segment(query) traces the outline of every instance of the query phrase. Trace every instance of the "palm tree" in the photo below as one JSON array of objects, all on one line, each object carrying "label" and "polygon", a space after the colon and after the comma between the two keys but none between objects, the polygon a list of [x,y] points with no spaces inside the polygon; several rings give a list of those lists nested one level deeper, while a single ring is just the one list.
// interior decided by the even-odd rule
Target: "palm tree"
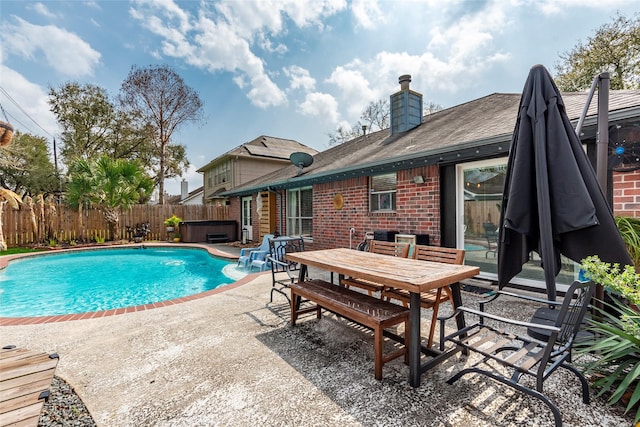
[{"label": "palm tree", "polygon": [[103,156],[94,161],[79,160],[70,167],[71,172],[69,186],[68,200],[71,205],[79,208],[87,202],[102,210],[113,240],[118,240],[119,236],[118,227],[120,209],[128,210],[151,192],[153,187],[153,181],[147,176],[142,168],[138,163],[121,159],[113,159],[107,156]]},{"label": "palm tree", "polygon": [[79,159],[70,166],[69,174],[71,178],[68,184],[66,198],[67,204],[73,208],[78,210],[78,222],[80,230],[80,238],[83,242],[86,238],[83,220],[83,210],[91,204],[92,180],[92,176],[91,163],[84,159]]},{"label": "palm tree", "polygon": [[21,197],[17,194],[10,190],[0,187],[0,251],[7,250],[7,245],[4,238],[2,223],[3,216],[5,205],[8,204],[13,208],[17,210],[22,201]]}]

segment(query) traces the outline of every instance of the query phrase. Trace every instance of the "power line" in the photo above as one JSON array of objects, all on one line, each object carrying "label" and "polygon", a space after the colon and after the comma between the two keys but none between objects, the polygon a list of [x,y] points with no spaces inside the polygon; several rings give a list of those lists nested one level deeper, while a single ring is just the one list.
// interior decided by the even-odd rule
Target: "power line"
[{"label": "power line", "polygon": [[26,116],[39,128],[48,135],[53,138],[53,135],[52,135],[46,130],[34,119],[20,106],[17,102],[5,89],[0,86],[0,92],[1,92]]},{"label": "power line", "polygon": [[4,114],[12,118],[12,121],[17,123],[20,124],[21,127],[26,129],[30,133],[35,135],[35,132],[34,132],[27,126],[19,120],[13,115],[7,112],[3,109]]}]

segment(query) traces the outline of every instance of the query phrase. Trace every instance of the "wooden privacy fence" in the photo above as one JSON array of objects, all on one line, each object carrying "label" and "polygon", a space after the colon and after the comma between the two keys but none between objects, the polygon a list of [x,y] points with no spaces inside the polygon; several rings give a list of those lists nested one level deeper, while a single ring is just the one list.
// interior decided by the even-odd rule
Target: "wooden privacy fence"
[{"label": "wooden privacy fence", "polygon": [[[93,241],[97,239],[112,240],[108,227],[101,210],[97,209],[90,209],[82,212],[82,227],[78,212],[64,205],[56,204],[54,209],[47,209],[43,216],[36,216],[22,205],[20,210],[16,210],[6,207],[2,225],[6,242],[9,247],[22,246],[37,244],[66,243],[74,241],[79,243]],[[167,238],[166,227],[163,221],[175,214],[183,220],[228,220],[228,206],[200,205],[136,205],[127,211],[120,210],[118,229],[120,239],[129,239],[133,237],[129,228],[143,223],[149,223],[149,231],[144,240],[163,240]]]}]

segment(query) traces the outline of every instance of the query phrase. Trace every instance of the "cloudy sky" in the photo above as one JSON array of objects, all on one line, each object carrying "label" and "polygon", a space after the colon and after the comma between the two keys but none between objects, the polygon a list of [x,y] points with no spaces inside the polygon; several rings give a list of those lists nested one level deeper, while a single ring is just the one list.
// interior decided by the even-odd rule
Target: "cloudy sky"
[{"label": "cloudy sky", "polygon": [[[188,124],[175,136],[175,141],[186,145],[191,167],[185,177],[193,190],[202,184],[202,177],[194,170],[230,149],[263,134],[296,140],[321,151],[329,147],[327,134],[342,124],[353,125],[368,102],[384,99],[399,89],[398,75],[412,74],[411,88],[424,94],[425,101],[450,107],[496,92],[520,93],[530,67],[540,62],[552,72],[559,55],[585,40],[600,26],[611,21],[618,10],[627,17],[639,10],[636,0],[394,0],[261,0],[177,1],[173,0],[63,1],[0,1],[0,104],[14,128],[53,140],[60,132],[48,104],[47,89],[71,81],[100,85],[115,97],[133,65],[169,64],[199,93],[204,103],[206,124]],[[179,194],[179,180],[169,180],[166,187],[171,194]]]}]

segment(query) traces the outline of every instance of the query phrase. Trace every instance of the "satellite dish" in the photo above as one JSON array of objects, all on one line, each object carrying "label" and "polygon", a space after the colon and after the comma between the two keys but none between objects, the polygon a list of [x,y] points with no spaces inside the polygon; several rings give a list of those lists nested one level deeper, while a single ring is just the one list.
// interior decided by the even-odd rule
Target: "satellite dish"
[{"label": "satellite dish", "polygon": [[313,162],[313,158],[310,154],[303,152],[294,152],[289,157],[292,164],[293,164],[299,167],[297,175],[301,175],[304,167],[310,166]]},{"label": "satellite dish", "polygon": [[634,125],[615,125],[610,127],[609,132],[609,155],[608,166],[610,170],[621,172],[629,172],[640,169],[640,126]]}]

